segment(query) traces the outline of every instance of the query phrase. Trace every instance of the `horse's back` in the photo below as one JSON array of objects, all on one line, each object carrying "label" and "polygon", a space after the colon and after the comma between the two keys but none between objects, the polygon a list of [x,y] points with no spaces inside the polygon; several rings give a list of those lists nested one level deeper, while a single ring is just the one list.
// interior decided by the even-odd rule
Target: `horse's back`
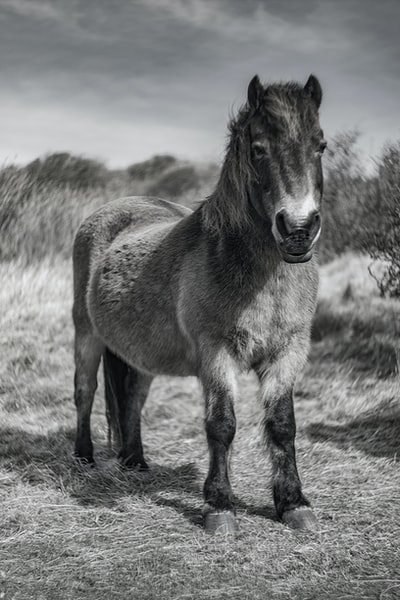
[{"label": "horse's back", "polygon": [[81,225],[75,238],[74,251],[79,254],[80,246],[87,246],[87,242],[91,241],[91,251],[102,251],[120,234],[129,229],[133,230],[155,224],[176,221],[191,213],[190,209],[163,199],[151,197],[134,196],[122,198],[109,202],[88,216]]}]

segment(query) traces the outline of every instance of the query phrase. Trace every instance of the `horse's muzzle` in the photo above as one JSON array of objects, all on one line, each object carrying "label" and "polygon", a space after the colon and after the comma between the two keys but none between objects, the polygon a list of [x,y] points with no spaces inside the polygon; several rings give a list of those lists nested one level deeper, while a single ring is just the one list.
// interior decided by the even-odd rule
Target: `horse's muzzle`
[{"label": "horse's muzzle", "polygon": [[275,235],[279,251],[283,259],[289,263],[301,263],[309,261],[312,256],[314,247],[319,236],[321,228],[321,221],[319,212],[313,213],[308,220],[300,226],[294,226],[287,217],[284,211],[280,211],[275,218]]}]

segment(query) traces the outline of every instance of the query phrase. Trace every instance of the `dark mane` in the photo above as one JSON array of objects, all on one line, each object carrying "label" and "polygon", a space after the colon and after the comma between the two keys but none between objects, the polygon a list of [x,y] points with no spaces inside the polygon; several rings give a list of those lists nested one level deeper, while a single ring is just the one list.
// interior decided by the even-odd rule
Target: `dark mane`
[{"label": "dark mane", "polygon": [[248,124],[254,113],[246,104],[240,110],[237,116],[231,119],[228,125],[230,135],[227,146],[226,154],[218,182],[214,191],[204,202],[201,207],[203,222],[207,230],[213,233],[218,233],[224,229],[228,231],[243,230],[248,223],[248,211],[249,193],[256,176],[251,160],[250,134]]},{"label": "dark mane", "polygon": [[[236,117],[231,118],[228,124],[229,136],[225,158],[215,190],[203,203],[201,207],[203,224],[210,233],[219,233],[223,230],[233,232],[245,229],[249,222],[249,198],[256,179],[256,175],[251,159],[251,144],[249,124],[251,120],[255,115],[255,111],[247,103],[240,108]],[[318,123],[316,106],[309,95],[305,93],[303,86],[295,82],[272,84],[265,88],[263,98],[258,113],[264,121],[271,137],[279,137],[280,143],[287,143],[298,140],[300,136],[308,132]]]}]

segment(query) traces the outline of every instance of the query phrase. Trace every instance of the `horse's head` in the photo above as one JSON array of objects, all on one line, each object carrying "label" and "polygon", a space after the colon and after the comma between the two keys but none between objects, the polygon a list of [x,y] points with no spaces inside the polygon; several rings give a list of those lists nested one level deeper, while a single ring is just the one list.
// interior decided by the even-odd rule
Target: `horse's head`
[{"label": "horse's head", "polygon": [[318,112],[322,97],[321,87],[316,77],[311,75],[304,87],[294,83],[271,85],[263,88],[257,75],[249,83],[248,94],[249,119],[247,123],[250,158],[255,176],[255,187],[252,196],[252,202],[257,213],[271,223],[273,235],[282,258],[289,263],[305,262],[310,259],[319,236],[321,227],[320,209],[323,186],[321,156],[326,146],[320,126]]}]

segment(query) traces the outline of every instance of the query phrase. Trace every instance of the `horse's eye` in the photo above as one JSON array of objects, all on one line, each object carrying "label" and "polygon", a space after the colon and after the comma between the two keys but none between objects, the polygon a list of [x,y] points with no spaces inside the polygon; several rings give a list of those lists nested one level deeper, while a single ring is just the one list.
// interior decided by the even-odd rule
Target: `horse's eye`
[{"label": "horse's eye", "polygon": [[253,154],[256,159],[260,159],[264,157],[267,153],[267,148],[260,142],[254,142],[252,145]]},{"label": "horse's eye", "polygon": [[317,152],[320,155],[322,155],[325,150],[327,146],[327,142],[323,139],[319,142],[319,146]]}]

